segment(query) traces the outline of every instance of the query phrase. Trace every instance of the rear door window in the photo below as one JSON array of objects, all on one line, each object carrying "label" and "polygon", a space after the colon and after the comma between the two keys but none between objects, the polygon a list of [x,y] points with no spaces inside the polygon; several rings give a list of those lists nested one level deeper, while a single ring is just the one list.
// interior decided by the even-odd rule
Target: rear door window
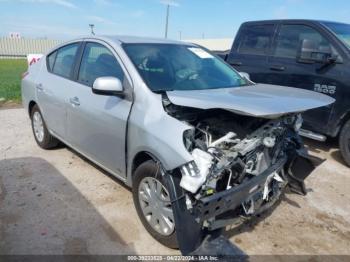
[{"label": "rear door window", "polygon": [[100,77],[109,76],[115,77],[123,82],[124,78],[124,74],[122,69],[119,63],[111,51],[106,47],[98,43],[93,43],[91,42],[86,44],[83,55],[79,71],[78,80],[81,83],[90,86],[92,86],[95,80]]},{"label": "rear door window", "polygon": [[71,78],[75,60],[79,45],[79,43],[75,43],[73,44],[67,45],[57,50],[57,54],[54,62],[51,61],[49,56],[49,67],[51,68],[50,66],[51,62],[52,62],[52,71],[53,73],[66,78]]},{"label": "rear door window", "polygon": [[311,27],[304,25],[282,25],[276,41],[276,47],[274,52],[274,56],[278,57],[291,58],[297,58],[297,55],[301,47],[302,41],[306,39],[310,40],[316,44],[316,46],[320,52],[327,52],[331,53],[332,49],[331,45],[327,39],[322,36],[319,32]]},{"label": "rear door window", "polygon": [[270,24],[268,25],[252,25],[244,27],[240,33],[241,37],[239,42],[238,53],[245,54],[259,55],[263,55],[267,54],[270,47],[271,41],[273,34],[274,25]]}]

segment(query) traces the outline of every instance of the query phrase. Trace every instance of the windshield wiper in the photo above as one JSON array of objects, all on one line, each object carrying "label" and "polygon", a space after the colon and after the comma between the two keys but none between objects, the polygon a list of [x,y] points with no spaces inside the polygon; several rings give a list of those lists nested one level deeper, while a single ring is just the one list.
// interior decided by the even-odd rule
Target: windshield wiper
[{"label": "windshield wiper", "polygon": [[170,91],[174,91],[174,89],[169,89],[163,90],[165,89],[161,89],[157,90],[152,90],[152,92],[159,94],[164,94],[166,92]]}]

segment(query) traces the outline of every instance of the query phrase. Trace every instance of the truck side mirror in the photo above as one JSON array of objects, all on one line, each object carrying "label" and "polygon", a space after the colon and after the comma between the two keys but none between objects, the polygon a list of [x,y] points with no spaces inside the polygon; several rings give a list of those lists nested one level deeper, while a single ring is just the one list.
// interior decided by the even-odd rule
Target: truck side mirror
[{"label": "truck side mirror", "polygon": [[248,80],[250,80],[250,75],[248,73],[244,72],[239,72],[240,76]]},{"label": "truck side mirror", "polygon": [[301,43],[297,58],[298,62],[303,63],[317,63],[328,64],[333,63],[337,61],[337,57],[333,56],[332,53],[331,48],[327,46],[322,48],[319,45],[316,41],[308,39],[303,39]]}]

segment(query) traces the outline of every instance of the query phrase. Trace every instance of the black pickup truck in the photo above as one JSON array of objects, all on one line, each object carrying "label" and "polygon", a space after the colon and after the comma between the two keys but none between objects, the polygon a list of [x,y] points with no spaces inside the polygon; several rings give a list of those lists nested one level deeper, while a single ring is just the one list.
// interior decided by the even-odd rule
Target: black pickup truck
[{"label": "black pickup truck", "polygon": [[254,82],[280,85],[306,89],[326,94],[336,99],[335,103],[329,106],[310,111],[304,114],[304,123],[301,135],[324,142],[327,137],[338,137],[340,150],[346,163],[350,166],[350,24],[346,24],[334,22],[306,20],[268,20],[242,23],[231,49],[227,54],[218,54],[232,66],[239,71],[248,73]]}]

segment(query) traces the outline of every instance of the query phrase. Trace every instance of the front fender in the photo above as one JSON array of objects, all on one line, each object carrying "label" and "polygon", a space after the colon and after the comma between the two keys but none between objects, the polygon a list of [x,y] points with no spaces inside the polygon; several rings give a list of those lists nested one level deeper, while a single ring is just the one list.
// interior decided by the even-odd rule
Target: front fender
[{"label": "front fender", "polygon": [[164,110],[162,106],[159,106],[157,111],[153,110],[142,111],[141,109],[136,107],[133,108],[128,125],[127,144],[127,183],[131,186],[132,178],[131,169],[133,160],[138,153],[143,152],[147,152],[159,160],[165,170],[170,171],[193,160],[192,156],[186,149],[183,142],[183,133],[192,127],[168,115]]}]

